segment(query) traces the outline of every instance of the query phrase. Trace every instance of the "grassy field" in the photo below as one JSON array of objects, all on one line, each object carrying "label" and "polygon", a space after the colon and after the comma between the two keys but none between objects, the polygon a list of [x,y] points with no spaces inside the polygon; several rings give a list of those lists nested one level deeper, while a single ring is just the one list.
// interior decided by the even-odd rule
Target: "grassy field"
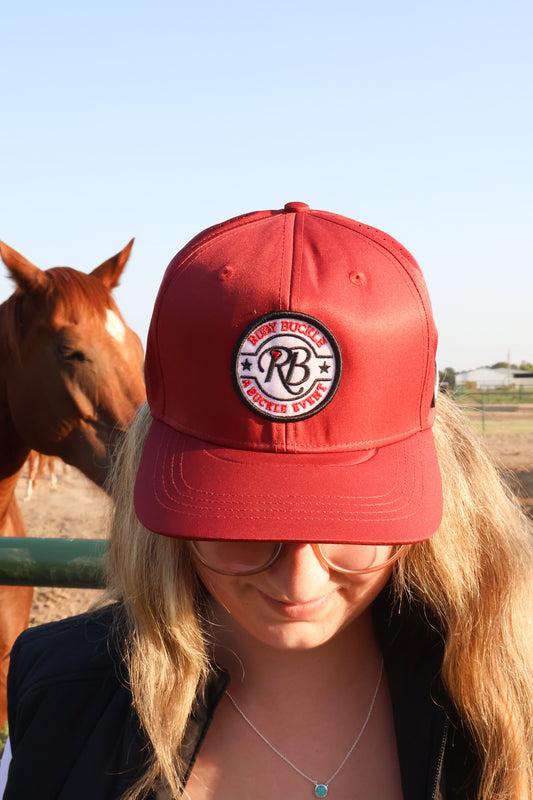
[{"label": "grassy field", "polygon": [[493,434],[509,435],[516,434],[529,434],[533,433],[533,418],[518,416],[514,417],[505,413],[469,409],[468,407],[465,411],[477,433],[486,435]]}]

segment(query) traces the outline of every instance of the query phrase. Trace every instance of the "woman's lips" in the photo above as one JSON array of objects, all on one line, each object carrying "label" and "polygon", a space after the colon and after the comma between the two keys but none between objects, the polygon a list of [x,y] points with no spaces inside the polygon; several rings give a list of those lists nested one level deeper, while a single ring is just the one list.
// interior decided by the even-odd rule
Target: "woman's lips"
[{"label": "woman's lips", "polygon": [[330,602],[335,592],[331,592],[316,599],[305,602],[294,602],[276,599],[260,591],[260,594],[264,602],[278,615],[292,620],[310,620],[321,614]]}]

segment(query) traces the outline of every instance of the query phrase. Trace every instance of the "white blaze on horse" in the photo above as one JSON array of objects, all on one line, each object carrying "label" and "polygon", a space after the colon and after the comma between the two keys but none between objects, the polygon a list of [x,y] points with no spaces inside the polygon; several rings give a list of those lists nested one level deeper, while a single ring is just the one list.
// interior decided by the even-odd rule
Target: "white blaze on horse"
[{"label": "white blaze on horse", "polygon": [[[111,293],[118,283],[131,251],[133,239],[124,249],[88,274],[65,266],[42,270],[0,241],[0,254],[16,286],[16,291],[0,307],[0,536],[24,536],[25,530],[14,493],[18,477],[31,450],[57,457],[79,469],[98,485],[103,486],[108,472],[112,451],[145,397],[142,369],[143,353],[140,339],[125,323]],[[0,587],[0,728],[6,716],[5,682],[11,645],[18,634],[28,624],[33,590],[29,587]]]}]

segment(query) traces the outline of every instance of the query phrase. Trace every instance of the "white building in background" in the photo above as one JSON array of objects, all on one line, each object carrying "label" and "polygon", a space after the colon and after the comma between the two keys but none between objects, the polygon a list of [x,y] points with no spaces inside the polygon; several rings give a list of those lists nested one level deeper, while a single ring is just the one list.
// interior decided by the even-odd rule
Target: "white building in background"
[{"label": "white building in background", "polygon": [[501,368],[493,369],[485,367],[481,367],[476,369],[460,373],[456,373],[456,386],[467,383],[474,383],[478,389],[493,389],[507,387],[513,385],[513,371],[506,368]]},{"label": "white building in background", "polygon": [[493,369],[486,367],[482,367],[476,369],[460,373],[456,373],[456,386],[463,385],[466,383],[474,384],[477,389],[495,389],[507,387],[518,388],[523,387],[533,389],[533,373],[504,368]]},{"label": "white building in background", "polygon": [[533,388],[533,372],[519,371],[514,371],[513,374],[513,386],[518,388],[522,387]]}]

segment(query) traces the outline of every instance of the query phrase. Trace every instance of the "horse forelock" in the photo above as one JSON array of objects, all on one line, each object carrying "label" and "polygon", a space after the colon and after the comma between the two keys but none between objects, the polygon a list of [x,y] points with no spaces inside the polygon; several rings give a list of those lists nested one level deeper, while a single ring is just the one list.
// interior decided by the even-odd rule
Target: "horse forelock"
[{"label": "horse forelock", "polygon": [[50,314],[55,313],[60,314],[74,324],[78,324],[82,318],[96,318],[105,319],[108,308],[118,314],[118,310],[110,293],[101,281],[93,276],[68,267],[56,267],[45,271],[50,280],[45,295]]}]

